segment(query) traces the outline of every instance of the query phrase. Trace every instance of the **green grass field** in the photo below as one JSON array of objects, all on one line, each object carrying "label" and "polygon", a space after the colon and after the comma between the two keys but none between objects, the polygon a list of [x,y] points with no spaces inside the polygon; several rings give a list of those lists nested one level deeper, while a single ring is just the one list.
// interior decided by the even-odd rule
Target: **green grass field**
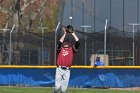
[{"label": "green grass field", "polygon": [[[40,87],[0,87],[0,93],[52,93],[53,88],[48,88],[42,87],[44,88]],[[117,90],[103,89],[87,89],[83,88],[85,89],[77,88],[68,88],[67,93],[139,93],[140,91],[138,90]]]}]

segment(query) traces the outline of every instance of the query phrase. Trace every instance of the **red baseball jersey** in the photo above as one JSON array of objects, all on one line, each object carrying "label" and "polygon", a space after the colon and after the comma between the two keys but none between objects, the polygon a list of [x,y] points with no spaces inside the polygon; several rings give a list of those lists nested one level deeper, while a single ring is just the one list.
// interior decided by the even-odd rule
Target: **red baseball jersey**
[{"label": "red baseball jersey", "polygon": [[[64,43],[60,49],[59,52],[57,60],[57,64],[58,66],[62,66],[71,67],[73,59],[74,50],[73,47],[75,47],[69,44],[71,43]],[[66,47],[65,48],[65,46],[66,46]]]}]

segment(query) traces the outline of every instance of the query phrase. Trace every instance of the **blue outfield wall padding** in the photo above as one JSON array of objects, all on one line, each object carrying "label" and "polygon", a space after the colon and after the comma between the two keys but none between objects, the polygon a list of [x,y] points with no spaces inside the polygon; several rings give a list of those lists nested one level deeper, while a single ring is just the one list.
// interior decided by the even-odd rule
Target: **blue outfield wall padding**
[{"label": "blue outfield wall padding", "polygon": [[[69,86],[74,87],[113,87],[120,88],[135,87],[139,87],[140,85],[140,69],[119,68],[98,68],[89,69],[85,68],[72,68],[71,70],[71,74],[70,79]],[[0,85],[17,85],[34,86],[54,86],[55,74],[55,68],[0,68]]]},{"label": "blue outfield wall padding", "polygon": [[1,68],[0,71],[0,76],[1,80],[0,81],[0,85],[18,85],[33,86],[52,86],[54,82],[55,69],[45,69],[29,68]]}]

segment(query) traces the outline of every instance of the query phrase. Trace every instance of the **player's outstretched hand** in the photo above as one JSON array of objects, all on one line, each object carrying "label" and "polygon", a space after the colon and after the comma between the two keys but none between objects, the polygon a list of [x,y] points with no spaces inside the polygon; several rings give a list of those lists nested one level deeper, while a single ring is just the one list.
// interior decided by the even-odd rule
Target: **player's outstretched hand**
[{"label": "player's outstretched hand", "polygon": [[66,29],[67,28],[63,27],[63,31],[65,35],[67,32],[66,33]]}]

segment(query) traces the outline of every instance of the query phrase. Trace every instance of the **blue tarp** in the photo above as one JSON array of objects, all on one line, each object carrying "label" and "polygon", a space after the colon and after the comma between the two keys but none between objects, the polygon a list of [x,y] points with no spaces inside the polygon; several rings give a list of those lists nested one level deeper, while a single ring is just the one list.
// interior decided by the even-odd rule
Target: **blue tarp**
[{"label": "blue tarp", "polygon": [[[74,87],[115,87],[120,88],[120,87],[124,88],[129,87],[139,87],[140,85],[140,69],[136,69],[118,68],[117,69],[113,68],[109,69],[105,68],[99,68],[87,69],[83,68],[83,69],[72,68],[71,71],[71,75],[70,79],[69,86]],[[55,68],[0,68],[0,85],[17,85],[34,86],[54,86],[55,72]]]}]

